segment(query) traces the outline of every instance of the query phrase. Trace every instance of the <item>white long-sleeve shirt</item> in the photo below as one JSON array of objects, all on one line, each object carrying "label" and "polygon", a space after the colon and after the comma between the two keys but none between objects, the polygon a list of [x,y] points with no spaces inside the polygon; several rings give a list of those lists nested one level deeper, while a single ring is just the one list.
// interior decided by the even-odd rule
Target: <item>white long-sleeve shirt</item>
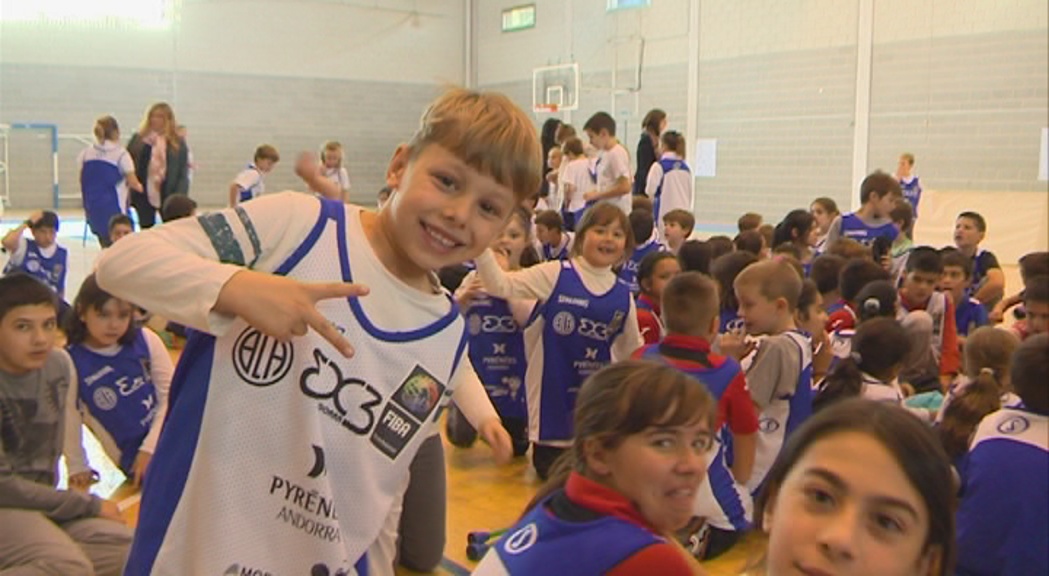
[{"label": "white long-sleeve shirt", "polygon": [[[111,294],[133,301],[139,306],[196,329],[216,335],[223,335],[234,318],[212,311],[224,283],[243,267],[233,264],[222,263],[211,238],[201,225],[210,215],[199,218],[179,220],[127,238],[103,252],[96,264],[99,284]],[[228,240],[221,248],[225,253],[238,249],[254,271],[273,272],[296,250],[316,223],[320,210],[320,202],[311,196],[289,191],[265,196],[239,207],[250,220],[251,233],[233,209],[224,210],[229,216],[224,221],[231,223]],[[418,308],[446,307],[447,301],[440,294],[425,294],[407,286],[386,269],[366,242],[349,242],[349,256],[354,263],[354,281],[370,287],[370,295],[359,299],[361,306],[369,318],[382,318],[384,331],[407,331],[418,327]],[[474,426],[497,415],[464,351],[451,384],[456,389],[453,399]],[[357,207],[347,206],[347,217],[358,217]]]}]

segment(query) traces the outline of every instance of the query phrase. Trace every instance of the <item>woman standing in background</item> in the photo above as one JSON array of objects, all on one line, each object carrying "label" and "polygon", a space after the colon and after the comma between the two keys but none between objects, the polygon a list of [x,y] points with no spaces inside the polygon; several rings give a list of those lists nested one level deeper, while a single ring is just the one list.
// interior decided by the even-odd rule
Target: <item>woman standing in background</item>
[{"label": "woman standing in background", "polygon": [[189,180],[189,169],[188,148],[184,139],[177,134],[177,124],[171,106],[162,102],[151,105],[140,127],[132,137],[127,147],[134,160],[136,175],[144,188],[144,193],[132,194],[131,205],[137,210],[140,227],[144,229],[154,226],[157,211],[168,197],[175,194],[188,194]]},{"label": "woman standing in background", "polygon": [[634,177],[632,194],[636,196],[645,194],[646,181],[651,165],[657,161],[658,156],[656,151],[660,140],[660,134],[667,128],[667,113],[661,109],[652,109],[645,116],[642,123],[643,132],[637,147],[636,158],[636,171]]}]

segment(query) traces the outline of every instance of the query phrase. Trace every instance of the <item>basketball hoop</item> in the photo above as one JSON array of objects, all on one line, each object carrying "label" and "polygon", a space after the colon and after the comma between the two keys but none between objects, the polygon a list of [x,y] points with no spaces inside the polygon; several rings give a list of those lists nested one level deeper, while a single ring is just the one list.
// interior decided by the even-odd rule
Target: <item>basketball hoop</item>
[{"label": "basketball hoop", "polygon": [[535,113],[540,113],[555,114],[558,112],[559,108],[558,104],[554,103],[536,103],[533,108]]}]

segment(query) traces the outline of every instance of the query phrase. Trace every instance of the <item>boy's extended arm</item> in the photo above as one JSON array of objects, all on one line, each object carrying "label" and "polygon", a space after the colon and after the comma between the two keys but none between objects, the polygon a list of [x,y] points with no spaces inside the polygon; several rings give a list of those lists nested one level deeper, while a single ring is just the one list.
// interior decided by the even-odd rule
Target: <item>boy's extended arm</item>
[{"label": "boy's extended arm", "polygon": [[840,238],[842,223],[842,218],[840,215],[835,217],[828,229],[826,244],[827,248],[829,248]]},{"label": "boy's extended arm", "polygon": [[553,292],[561,266],[561,261],[546,262],[525,269],[512,272],[505,272],[499,265],[490,249],[486,249],[475,261],[477,272],[481,279],[485,289],[489,294],[502,298],[518,298],[540,300],[547,300]]},{"label": "boy's extended arm", "polygon": [[991,302],[1004,297],[1005,280],[1004,273],[1001,268],[991,268],[986,273],[986,280],[973,297],[981,303]]},{"label": "boy's extended arm", "polygon": [[755,459],[757,442],[757,432],[749,434],[733,434],[733,462],[731,469],[733,477],[738,484],[745,485],[750,479],[752,472]]},{"label": "boy's extended arm", "polygon": [[[91,471],[86,452],[83,446],[83,417],[80,411],[77,374],[75,366],[69,358],[70,374],[69,385],[65,401],[64,422],[63,454],[66,459],[66,464],[69,477],[87,474],[90,479]],[[90,483],[84,485],[85,490]]]}]

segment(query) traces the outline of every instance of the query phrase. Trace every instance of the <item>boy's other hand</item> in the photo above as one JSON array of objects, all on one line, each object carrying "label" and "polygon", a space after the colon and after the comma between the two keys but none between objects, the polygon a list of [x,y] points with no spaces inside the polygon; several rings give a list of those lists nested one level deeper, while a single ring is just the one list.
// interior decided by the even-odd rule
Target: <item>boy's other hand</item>
[{"label": "boy's other hand", "polygon": [[310,152],[303,152],[299,154],[294,167],[295,174],[307,183],[313,182],[315,178],[320,177],[320,165],[316,156]]},{"label": "boy's other hand", "polygon": [[755,350],[757,344],[752,340],[747,340],[746,335],[741,332],[732,331],[721,334],[719,338],[719,348],[722,354],[733,358],[738,361],[741,360]]},{"label": "boy's other hand", "polygon": [[498,417],[492,417],[481,423],[478,429],[478,434],[489,446],[492,450],[496,463],[501,465],[509,463],[513,455],[513,449],[510,434],[506,431]]},{"label": "boy's other hand", "polygon": [[117,503],[111,500],[102,500],[99,512],[98,517],[117,522],[121,524],[125,524],[125,520],[121,514]]},{"label": "boy's other hand", "polygon": [[36,224],[43,216],[43,210],[36,210],[29,215],[27,219],[27,223],[31,226]]},{"label": "boy's other hand", "polygon": [[137,488],[141,486],[147,469],[151,460],[152,454],[144,451],[139,451],[133,464],[132,469],[132,480],[133,486]]},{"label": "boy's other hand", "polygon": [[222,288],[214,308],[218,312],[239,316],[260,331],[281,341],[289,341],[292,337],[305,335],[310,327],[346,357],[353,356],[353,348],[332,323],[317,310],[316,303],[323,299],[357,297],[367,295],[369,290],[365,285],[338,282],[330,283],[304,283],[285,277],[247,270],[243,270],[233,275]]},{"label": "boy's other hand", "polygon": [[71,474],[68,479],[68,485],[69,489],[75,491],[83,493],[87,493],[91,486],[98,482],[97,473],[91,470],[75,474]]}]

